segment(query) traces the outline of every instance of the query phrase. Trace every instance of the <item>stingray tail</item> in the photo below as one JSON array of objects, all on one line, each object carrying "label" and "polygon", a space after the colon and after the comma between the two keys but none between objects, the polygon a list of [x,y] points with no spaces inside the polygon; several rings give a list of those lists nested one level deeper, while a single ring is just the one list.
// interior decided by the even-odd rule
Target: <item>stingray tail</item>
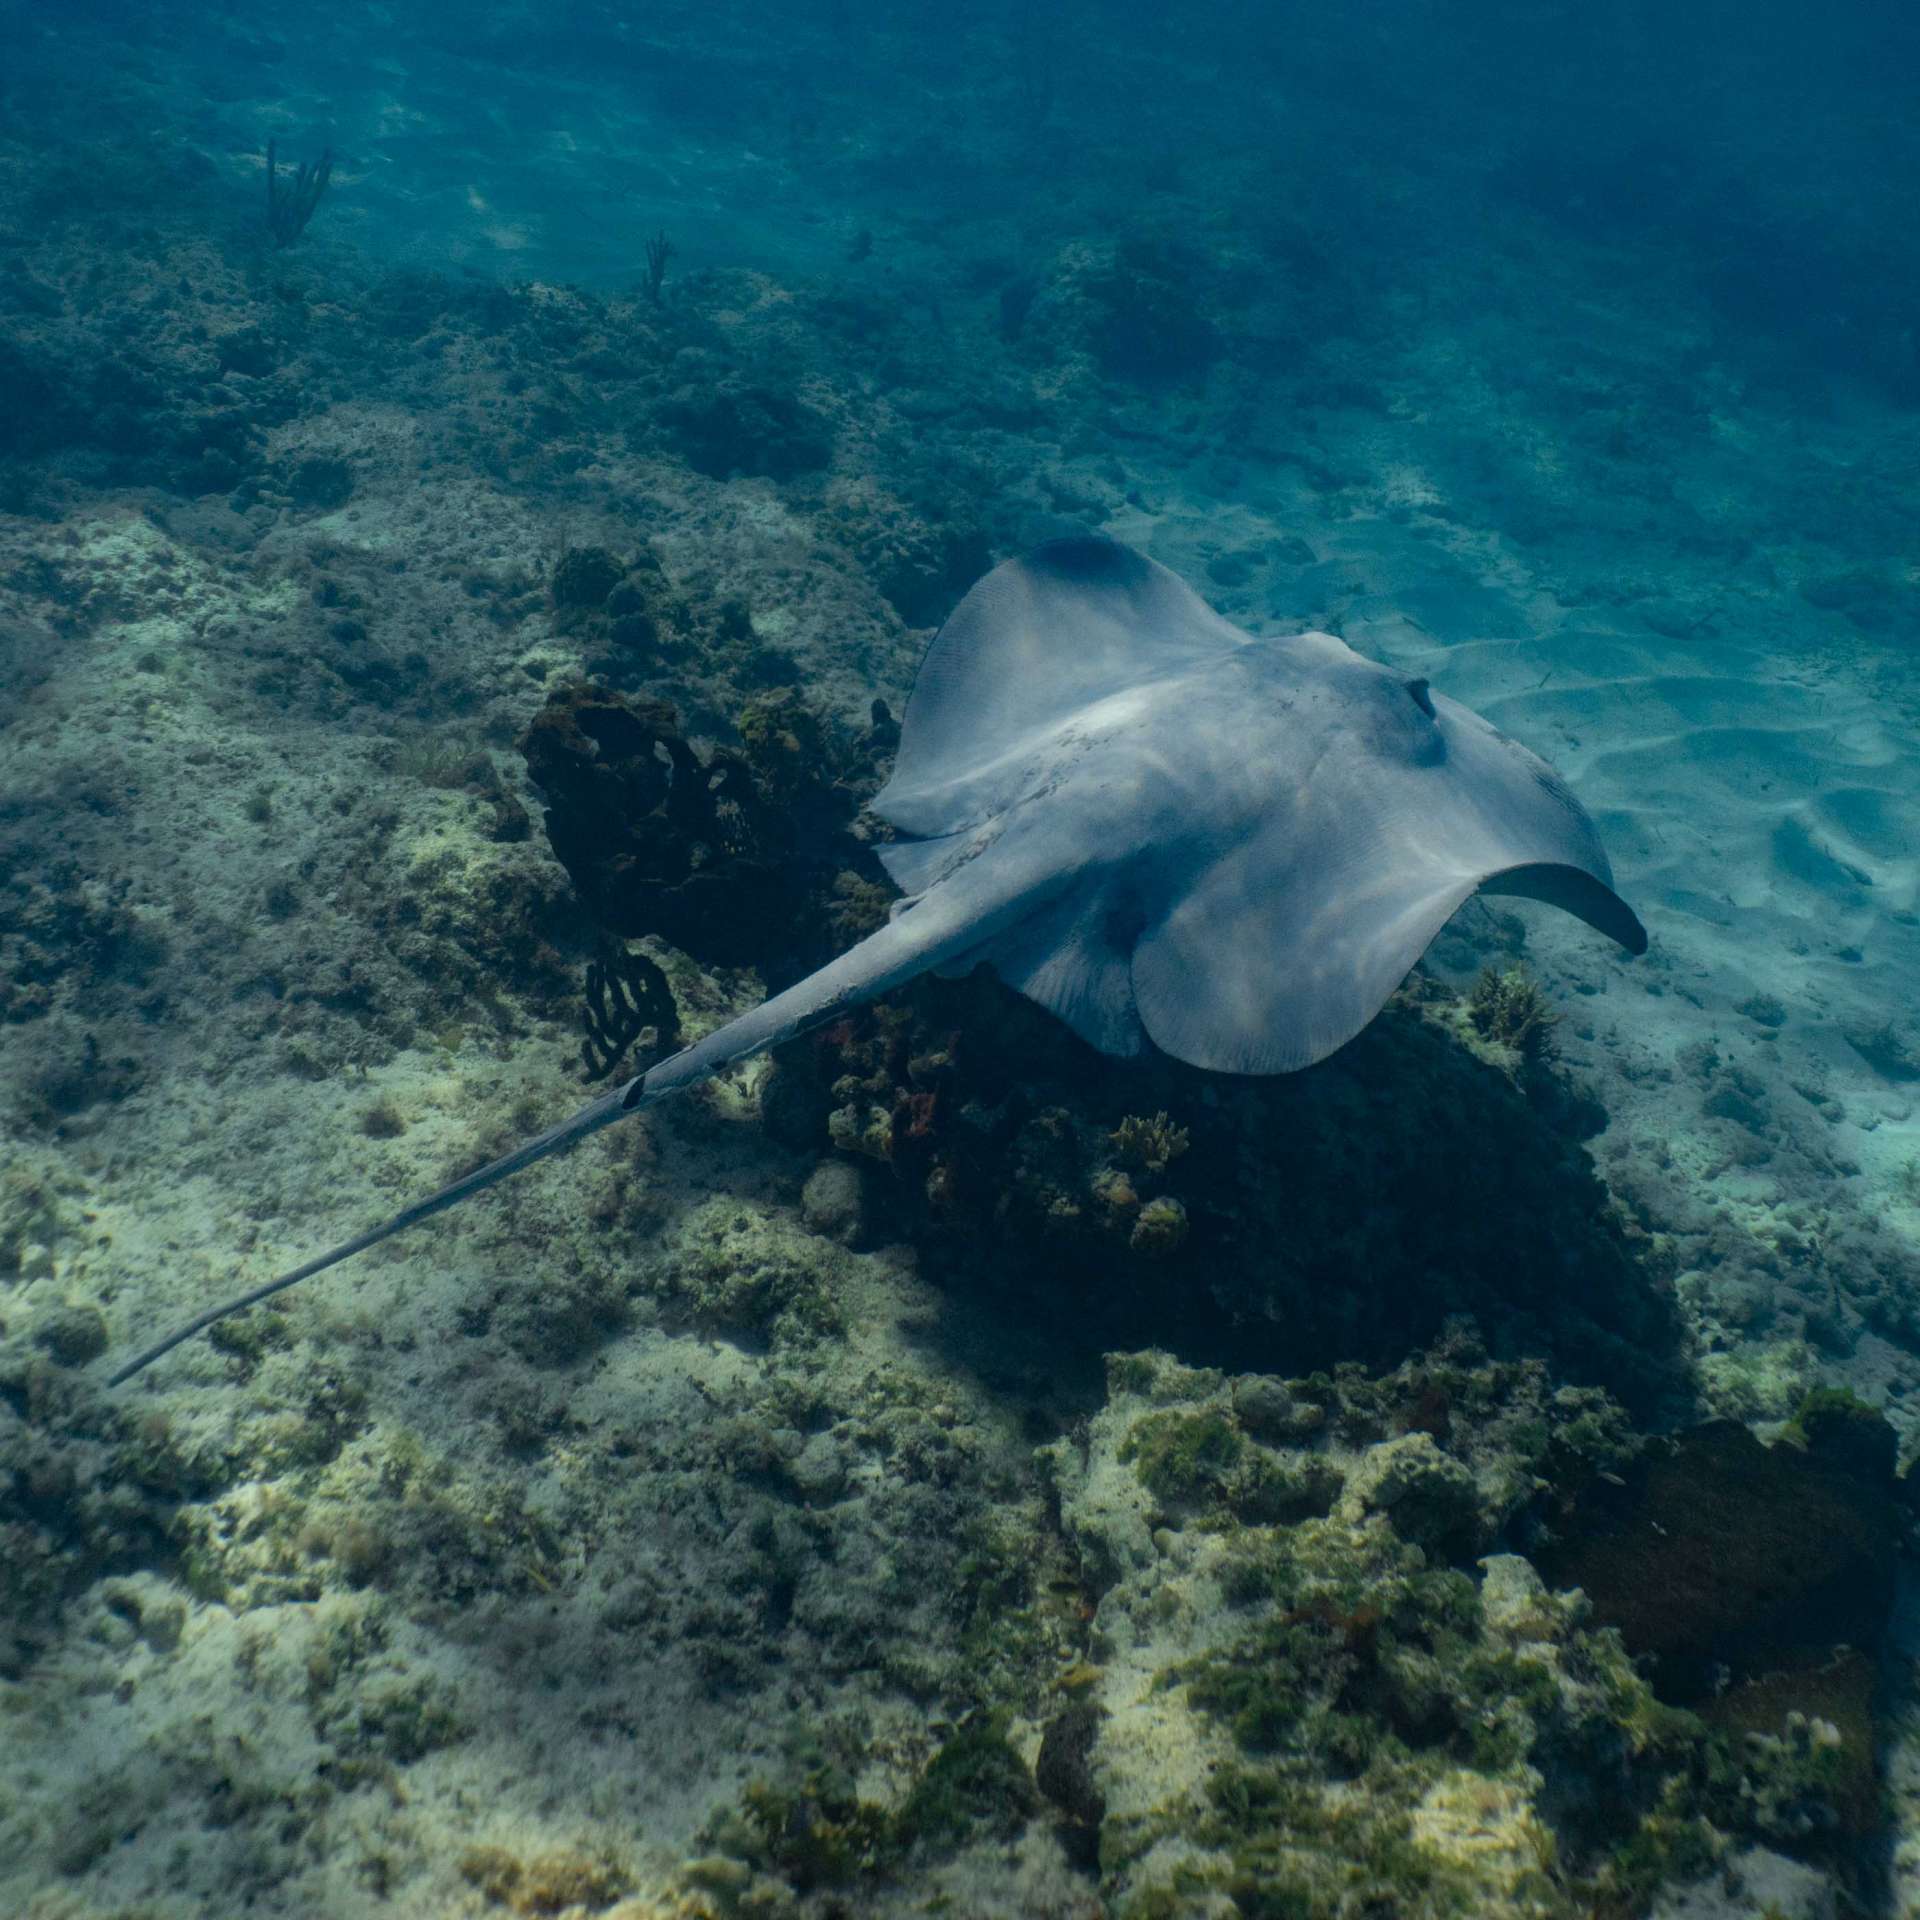
[{"label": "stingray tail", "polygon": [[258,1303],[494,1185],[536,1161],[565,1150],[631,1111],[623,1102],[640,1082],[635,1081],[598,1099],[568,1119],[306,1263],[242,1295],[208,1309],[126,1362],[109,1377],[108,1385],[117,1386],[216,1322]]},{"label": "stingray tail", "polygon": [[202,1312],[118,1367],[107,1384],[118,1386],[205,1329],[484,1191],[538,1161],[564,1151],[626,1115],[678,1093],[737,1062],[823,1024],[931,968],[977,942],[979,919],[958,900],[933,894],[822,969],[514,1149],[289,1272]]},{"label": "stingray tail", "polygon": [[981,917],[956,890],[952,895],[937,891],[900,912],[887,924],[824,967],[654,1067],[623,1091],[627,1111],[655,1103],[736,1063],[820,1027],[980,943]]}]

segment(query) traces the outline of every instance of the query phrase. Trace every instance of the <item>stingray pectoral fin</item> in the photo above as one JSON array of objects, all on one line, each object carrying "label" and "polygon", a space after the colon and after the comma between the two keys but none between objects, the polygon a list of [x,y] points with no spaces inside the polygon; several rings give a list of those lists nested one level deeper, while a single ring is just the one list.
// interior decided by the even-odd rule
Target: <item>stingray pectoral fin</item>
[{"label": "stingray pectoral fin", "polygon": [[976,825],[1027,797],[1037,780],[1058,770],[1054,731],[1073,714],[1212,655],[1232,652],[1249,643],[1173,573],[1135,550],[1099,535],[1052,541],[1023,557],[1006,561],[975,584],[936,635],[919,671],[904,713],[900,746],[890,780],[872,802],[874,812],[906,833],[939,837]]},{"label": "stingray pectoral fin", "polygon": [[1132,981],[1141,1021],[1156,1046],[1195,1065],[1236,1073],[1279,1073],[1312,1065],[1346,1043],[1377,1014],[1451,915],[1479,889],[1535,898],[1574,914],[1637,955],[1647,946],[1644,928],[1610,886],[1610,873],[1591,823],[1542,762],[1486,730],[1485,761],[1458,787],[1438,773],[1396,779],[1377,768],[1318,800],[1304,796],[1191,878],[1133,950]]},{"label": "stingray pectoral fin", "polygon": [[1493,875],[1481,884],[1481,893],[1528,898],[1558,907],[1605,934],[1635,956],[1645,953],[1649,941],[1644,927],[1624,900],[1608,885],[1583,869],[1562,863],[1538,862],[1515,867]]},{"label": "stingray pectoral fin", "polygon": [[1330,885],[1325,878],[1273,869],[1255,850],[1243,850],[1216,863],[1137,944],[1131,961],[1134,996],[1146,1033],[1163,1052],[1208,1070],[1251,1075],[1286,1073],[1315,1064],[1354,1037],[1378,1012],[1452,913],[1475,890],[1475,875],[1388,870]]}]

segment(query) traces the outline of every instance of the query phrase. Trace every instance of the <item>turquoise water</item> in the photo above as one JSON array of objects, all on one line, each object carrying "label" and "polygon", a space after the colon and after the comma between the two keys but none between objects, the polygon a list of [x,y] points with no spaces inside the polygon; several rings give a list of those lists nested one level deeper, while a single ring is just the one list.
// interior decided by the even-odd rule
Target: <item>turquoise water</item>
[{"label": "turquoise water", "polygon": [[[1917,1895],[1904,1467],[1920,1409],[1920,951],[1915,29],[1895,7],[1175,10],[341,5],[311,17],[106,5],[0,6],[0,1878],[19,1914],[1804,1914],[1905,1912]],[[1460,908],[1378,1020],[1308,1071],[1254,1079],[1096,1050],[987,971],[904,986],[219,1326],[118,1387],[106,1376],[180,1322],[388,1216],[809,975],[886,922],[884,787],[933,631],[994,564],[1088,530],[1138,548],[1254,636],[1319,631],[1494,722],[1565,777],[1651,940],[1639,958],[1541,904],[1486,897]]]}]

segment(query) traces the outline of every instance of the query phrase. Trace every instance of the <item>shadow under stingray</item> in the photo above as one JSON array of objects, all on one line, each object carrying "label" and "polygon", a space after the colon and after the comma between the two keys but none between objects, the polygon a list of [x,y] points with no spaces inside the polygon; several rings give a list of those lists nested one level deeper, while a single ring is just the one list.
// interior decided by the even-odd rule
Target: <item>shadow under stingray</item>
[{"label": "shadow under stingray", "polygon": [[1300,1375],[1348,1361],[1387,1370],[1469,1315],[1494,1358],[1540,1357],[1558,1382],[1602,1385],[1648,1423],[1686,1418],[1695,1403],[1671,1292],[1643,1234],[1612,1204],[1581,1142],[1594,1109],[1545,1066],[1515,1078],[1473,1053],[1442,1021],[1451,996],[1417,977],[1364,1033],[1326,1062],[1293,1076],[1243,1080],[1166,1059],[1112,1060],[982,972],[962,982],[933,981],[782,1050],[765,1105],[770,1128],[792,1146],[838,1145],[876,1164],[874,1233],[913,1242],[950,1307],[932,1336],[987,1383],[1099,1397],[1103,1353],[1157,1346],[1193,1364]]}]

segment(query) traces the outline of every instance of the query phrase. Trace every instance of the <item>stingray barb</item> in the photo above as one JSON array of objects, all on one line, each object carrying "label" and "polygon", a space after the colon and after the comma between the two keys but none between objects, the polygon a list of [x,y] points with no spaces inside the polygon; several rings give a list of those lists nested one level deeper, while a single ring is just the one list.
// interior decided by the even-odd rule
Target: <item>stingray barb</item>
[{"label": "stingray barb", "polygon": [[963,974],[983,962],[1107,1054],[1134,1055],[1151,1046],[1199,1067],[1237,1074],[1289,1073],[1326,1057],[1370,1022],[1449,916],[1477,890],[1534,897],[1574,914],[1637,955],[1647,944],[1641,924],[1617,894],[1594,824],[1548,765],[1465,707],[1319,633],[1257,638],[1230,625],[1165,568],[1116,541],[1079,536],[999,566],[975,585],[934,639],[906,708],[897,765],[872,809],[904,836],[879,856],[904,896],[889,924],[822,969],[521,1146],[300,1267],[204,1312],[119,1367],[118,1384],[207,1327],[436,1214],[617,1121],[928,972]]}]

